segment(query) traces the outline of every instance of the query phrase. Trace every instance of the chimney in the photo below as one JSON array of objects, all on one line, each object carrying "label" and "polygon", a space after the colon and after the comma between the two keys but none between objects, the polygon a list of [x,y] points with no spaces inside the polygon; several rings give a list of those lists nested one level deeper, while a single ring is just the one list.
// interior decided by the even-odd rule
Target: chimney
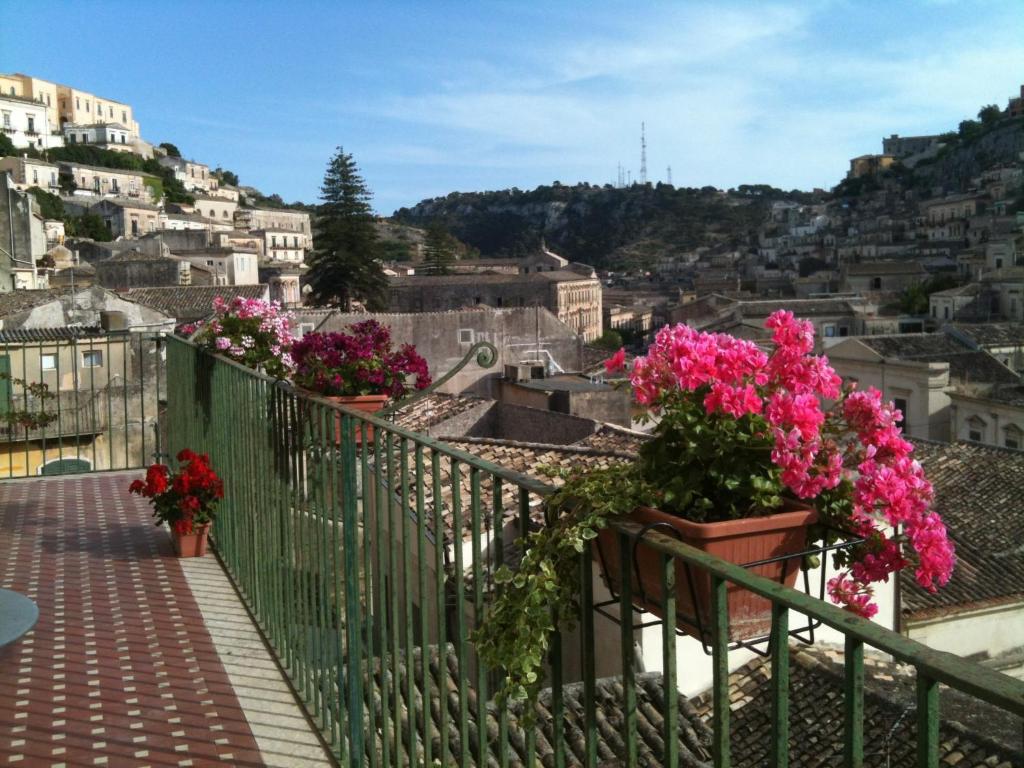
[{"label": "chimney", "polygon": [[107,332],[113,332],[126,331],[130,328],[126,316],[123,312],[117,311],[100,311],[100,325],[102,329]]}]

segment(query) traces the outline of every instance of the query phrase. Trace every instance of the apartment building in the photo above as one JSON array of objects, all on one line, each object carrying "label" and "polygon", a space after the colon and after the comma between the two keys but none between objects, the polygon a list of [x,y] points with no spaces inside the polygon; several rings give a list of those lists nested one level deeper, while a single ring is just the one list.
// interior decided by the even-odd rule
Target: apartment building
[{"label": "apartment building", "polygon": [[157,230],[160,209],[157,206],[135,200],[117,199],[106,199],[90,207],[90,212],[100,215],[108,226],[115,238],[120,237],[134,238]]},{"label": "apartment building", "polygon": [[50,133],[60,133],[60,125],[57,88],[55,83],[21,74],[14,74],[8,75],[0,74],[0,94],[21,97],[44,105],[48,108],[47,117],[48,129]]},{"label": "apartment building", "polygon": [[71,161],[60,161],[60,175],[73,182],[77,194],[101,196],[108,195],[136,199],[148,202],[155,202],[152,186],[146,184],[147,180],[156,180],[152,175],[140,172],[91,166]]},{"label": "apartment building", "polygon": [[158,157],[158,161],[162,166],[172,169],[176,178],[190,191],[197,191],[204,193],[217,188],[217,181],[212,175],[208,166],[204,164],[178,157],[165,156]]},{"label": "apartment building", "polygon": [[305,212],[287,209],[238,208],[235,213],[234,222],[236,228],[248,230],[263,230],[284,231],[305,234],[308,238],[312,236],[310,216]]},{"label": "apartment building", "polygon": [[237,203],[228,199],[200,194],[195,194],[194,214],[231,226],[234,218],[234,213],[237,208]]},{"label": "apartment building", "polygon": [[300,264],[304,262],[306,251],[312,247],[311,238],[305,234],[291,230],[260,229],[253,230],[252,234],[258,236],[262,243],[262,251],[266,259],[270,261],[295,263]]},{"label": "apartment building", "polygon": [[12,156],[0,158],[0,172],[8,172],[13,180],[16,188],[23,190],[32,187],[38,187],[46,191],[56,194],[59,189],[59,166],[39,159]]},{"label": "apartment building", "polygon": [[20,96],[0,93],[0,129],[12,142],[16,148],[26,148],[31,147],[40,150],[63,146],[63,137],[52,133],[50,127],[50,114],[53,110],[44,103]]},{"label": "apartment building", "polygon": [[175,251],[173,255],[177,258],[188,261],[194,266],[207,270],[214,274],[214,285],[259,285],[258,254],[229,248],[210,247],[205,249]]},{"label": "apartment building", "polygon": [[130,130],[125,126],[119,123],[98,123],[90,125],[79,125],[66,122],[62,128],[65,144],[70,145],[82,144],[96,146],[103,149],[124,152],[134,152],[136,148]]},{"label": "apartment building", "polygon": [[132,107],[125,103],[93,94],[89,92],[58,84],[56,87],[58,99],[58,107],[61,124],[86,125],[116,123],[126,127],[132,140],[139,138],[139,127],[134,118]]}]

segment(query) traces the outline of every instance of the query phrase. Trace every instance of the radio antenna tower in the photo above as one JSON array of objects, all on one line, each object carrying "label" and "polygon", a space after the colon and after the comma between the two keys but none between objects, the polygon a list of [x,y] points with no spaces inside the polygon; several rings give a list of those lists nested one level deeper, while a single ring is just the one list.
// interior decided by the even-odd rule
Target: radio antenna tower
[{"label": "radio antenna tower", "polygon": [[672,169],[670,164],[667,168],[667,184],[671,187],[673,183],[672,180]]},{"label": "radio antenna tower", "polygon": [[645,128],[645,123],[642,121],[641,128],[641,153],[640,180],[641,184],[647,184],[647,166],[646,151]]}]

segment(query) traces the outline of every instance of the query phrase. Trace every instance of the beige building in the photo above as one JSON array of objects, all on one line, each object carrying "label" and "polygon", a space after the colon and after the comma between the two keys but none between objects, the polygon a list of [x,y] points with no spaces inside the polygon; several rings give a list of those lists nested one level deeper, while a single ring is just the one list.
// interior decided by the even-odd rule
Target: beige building
[{"label": "beige building", "polygon": [[195,195],[194,213],[205,218],[227,225],[233,226],[234,214],[237,207],[237,203],[228,199],[200,194]]},{"label": "beige building", "polygon": [[75,125],[89,125],[115,123],[127,127],[133,140],[139,138],[139,126],[134,117],[133,110],[130,105],[71,87],[57,84],[56,88],[61,126],[67,123]]},{"label": "beige building", "polygon": [[90,207],[90,212],[101,216],[115,237],[135,238],[157,230],[160,210],[157,206],[136,200],[116,199],[112,198],[104,200]]},{"label": "beige building", "polygon": [[[146,202],[155,202],[152,183],[158,181],[152,175],[140,172],[91,166],[73,162],[61,161],[60,166],[60,175],[70,178],[76,189],[76,194],[103,196],[112,196],[139,200]],[[147,185],[147,179],[152,182]]]},{"label": "beige building", "polygon": [[175,257],[186,260],[195,266],[210,271],[214,276],[214,285],[259,285],[259,259],[257,253],[224,248],[208,248],[199,250],[174,252]]},{"label": "beige building", "polygon": [[238,204],[239,198],[239,192],[237,188],[233,186],[220,184],[214,177],[214,184],[208,192],[209,196],[232,201]]},{"label": "beige building", "polygon": [[0,75],[0,94],[11,96],[16,96],[43,104],[47,109],[47,121],[50,133],[60,133],[60,124],[58,104],[57,84],[22,74]]},{"label": "beige building", "polygon": [[177,157],[165,156],[158,157],[158,161],[162,166],[172,169],[176,178],[190,191],[197,191],[201,193],[205,193],[212,189],[217,188],[217,180],[211,175],[209,167],[205,164]]},{"label": "beige building", "polygon": [[0,173],[5,171],[11,175],[16,187],[22,190],[32,187],[38,187],[50,193],[57,194],[59,190],[59,166],[39,159],[12,156],[0,158]]},{"label": "beige building", "polygon": [[996,387],[984,387],[950,393],[950,409],[953,439],[961,440],[1020,451],[1024,449],[1024,385],[1008,385]]},{"label": "beige building", "polygon": [[642,337],[651,331],[653,326],[653,310],[649,307],[628,307],[617,305],[603,307],[603,323],[604,329],[625,330],[637,334]]},{"label": "beige building", "polygon": [[923,209],[929,224],[941,224],[950,221],[968,219],[985,211],[985,196],[978,194],[961,194],[931,200],[923,203]]},{"label": "beige building", "polygon": [[236,209],[234,222],[236,228],[248,230],[270,230],[292,232],[304,234],[308,237],[312,237],[310,216],[306,212],[287,209],[273,209],[243,208]]}]

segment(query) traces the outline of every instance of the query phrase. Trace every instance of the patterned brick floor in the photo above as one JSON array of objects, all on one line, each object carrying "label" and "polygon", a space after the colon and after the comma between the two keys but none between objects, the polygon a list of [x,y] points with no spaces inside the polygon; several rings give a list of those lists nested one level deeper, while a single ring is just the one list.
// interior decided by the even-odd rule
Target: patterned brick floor
[{"label": "patterned brick floor", "polygon": [[125,492],[130,476],[121,473],[0,483],[0,585],[31,596],[41,609],[36,628],[18,642],[0,650],[0,765],[41,766],[154,766],[263,765],[258,748],[177,560],[173,556],[167,532],[152,525],[147,503]]}]

